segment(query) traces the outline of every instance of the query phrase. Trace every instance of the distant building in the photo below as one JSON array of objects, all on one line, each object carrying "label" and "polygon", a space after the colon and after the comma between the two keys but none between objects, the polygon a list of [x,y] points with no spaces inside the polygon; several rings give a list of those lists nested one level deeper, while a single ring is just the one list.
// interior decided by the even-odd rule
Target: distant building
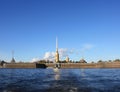
[{"label": "distant building", "polygon": [[67,56],[66,58],[66,62],[69,63],[69,57]]},{"label": "distant building", "polygon": [[78,62],[81,63],[88,63],[83,59],[82,59]]},{"label": "distant building", "polygon": [[14,58],[12,58],[11,63],[15,63],[16,62]]}]

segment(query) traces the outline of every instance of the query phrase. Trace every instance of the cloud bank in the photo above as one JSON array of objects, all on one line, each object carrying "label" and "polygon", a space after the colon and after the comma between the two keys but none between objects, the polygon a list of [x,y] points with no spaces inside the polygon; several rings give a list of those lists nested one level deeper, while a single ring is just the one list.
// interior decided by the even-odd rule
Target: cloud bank
[{"label": "cloud bank", "polygon": [[[68,56],[72,55],[73,54],[77,55],[82,53],[93,48],[95,46],[91,44],[86,44],[82,45],[83,46],[79,49],[73,49],[61,48],[57,51],[59,51],[59,58],[62,60],[66,58]],[[55,52],[45,52],[44,56],[43,54],[43,59],[46,60],[55,61]],[[38,61],[42,59],[37,58],[33,58],[32,62]]]},{"label": "cloud bank", "polygon": [[46,52],[43,58],[43,59],[52,61],[56,60],[54,59],[55,55],[55,52]]},{"label": "cloud bank", "polygon": [[[68,55],[73,53],[73,50],[70,50],[66,48],[61,48],[57,51],[59,51],[59,58],[62,59],[67,58],[65,57],[70,56]],[[53,61],[55,61],[55,52],[46,52],[43,58],[43,59]]]},{"label": "cloud bank", "polygon": [[84,51],[92,49],[94,46],[95,45],[89,44],[84,44],[81,49],[81,51]]}]

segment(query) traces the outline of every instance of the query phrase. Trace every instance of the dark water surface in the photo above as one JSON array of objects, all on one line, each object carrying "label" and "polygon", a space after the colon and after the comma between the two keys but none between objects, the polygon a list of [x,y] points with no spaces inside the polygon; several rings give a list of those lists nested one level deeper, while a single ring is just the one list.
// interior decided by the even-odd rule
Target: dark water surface
[{"label": "dark water surface", "polygon": [[61,69],[57,70],[51,69],[0,69],[0,92],[120,92],[120,69]]}]

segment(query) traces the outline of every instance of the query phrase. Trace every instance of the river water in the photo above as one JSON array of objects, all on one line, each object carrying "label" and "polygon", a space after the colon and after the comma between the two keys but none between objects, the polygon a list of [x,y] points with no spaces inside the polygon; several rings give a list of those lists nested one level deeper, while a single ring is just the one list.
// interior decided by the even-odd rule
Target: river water
[{"label": "river water", "polygon": [[120,92],[120,69],[61,69],[57,70],[53,69],[0,69],[0,92]]}]

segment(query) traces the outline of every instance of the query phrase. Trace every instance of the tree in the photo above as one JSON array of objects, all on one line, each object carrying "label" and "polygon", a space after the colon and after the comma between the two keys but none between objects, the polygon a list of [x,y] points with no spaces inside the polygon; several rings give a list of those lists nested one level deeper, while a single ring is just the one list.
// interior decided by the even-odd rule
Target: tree
[{"label": "tree", "polygon": [[1,62],[0,60],[0,64],[2,67],[4,63],[6,63],[3,59]]},{"label": "tree", "polygon": [[114,62],[120,62],[120,59],[115,59]]},{"label": "tree", "polygon": [[98,63],[103,63],[103,61],[101,60],[99,60]]},{"label": "tree", "polygon": [[36,63],[42,63],[42,64],[46,63],[46,60],[40,60]]},{"label": "tree", "polygon": [[95,63],[93,60],[91,63]]},{"label": "tree", "polygon": [[112,62],[112,60],[108,60],[108,62]]}]

